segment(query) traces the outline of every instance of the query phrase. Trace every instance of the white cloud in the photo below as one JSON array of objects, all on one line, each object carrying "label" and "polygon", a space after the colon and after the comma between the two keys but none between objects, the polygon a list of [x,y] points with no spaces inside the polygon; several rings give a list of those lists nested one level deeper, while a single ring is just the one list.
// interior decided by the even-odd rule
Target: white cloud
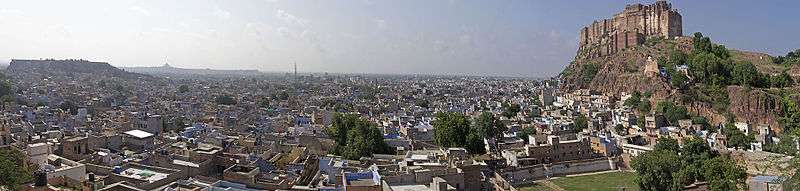
[{"label": "white cloud", "polygon": [[472,42],[472,36],[469,34],[464,34],[460,36],[459,39],[460,42],[463,43],[467,44]]},{"label": "white cloud", "polygon": [[374,19],[374,21],[378,29],[385,29],[387,27],[386,22],[385,20],[381,19]]},{"label": "white cloud", "polygon": [[0,10],[0,19],[13,18],[17,18],[22,17],[23,13],[23,12],[19,10],[1,9]]},{"label": "white cloud", "polygon": [[297,25],[302,27],[306,27],[308,23],[309,22],[305,19],[301,18],[291,14],[281,9],[277,9],[279,10],[276,10],[275,16],[280,19],[287,23]]},{"label": "white cloud", "polygon": [[288,38],[291,37],[291,34],[288,28],[286,27],[279,27],[275,29],[276,31],[280,36]]},{"label": "white cloud", "polygon": [[231,13],[229,11],[223,10],[217,7],[217,9],[216,7],[213,13],[214,15],[215,16],[219,18],[227,20],[228,19],[231,17]]},{"label": "white cloud", "polygon": [[152,13],[148,10],[142,7],[138,6],[133,6],[129,8],[132,11],[141,16],[150,16],[151,14]]}]

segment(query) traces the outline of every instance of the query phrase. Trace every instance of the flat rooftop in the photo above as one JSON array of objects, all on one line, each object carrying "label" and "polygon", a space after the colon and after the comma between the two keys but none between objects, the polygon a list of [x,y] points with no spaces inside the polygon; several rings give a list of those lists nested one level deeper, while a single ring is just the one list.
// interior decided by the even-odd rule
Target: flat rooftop
[{"label": "flat rooftop", "polygon": [[125,132],[125,134],[141,139],[146,138],[153,136],[151,133],[140,130],[133,130]]},{"label": "flat rooftop", "polygon": [[158,181],[162,179],[167,178],[168,174],[153,171],[149,170],[132,168],[128,168],[120,173],[119,175],[125,177],[127,177],[135,179],[147,181],[151,183],[154,182]]},{"label": "flat rooftop", "polygon": [[431,191],[431,190],[428,186],[424,185],[416,184],[414,185],[406,185],[390,186],[390,188],[394,191]]}]

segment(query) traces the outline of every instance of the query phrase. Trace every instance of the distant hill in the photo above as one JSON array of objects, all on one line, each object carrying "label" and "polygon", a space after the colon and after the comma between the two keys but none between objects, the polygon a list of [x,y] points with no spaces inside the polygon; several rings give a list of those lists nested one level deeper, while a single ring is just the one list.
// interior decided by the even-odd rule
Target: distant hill
[{"label": "distant hill", "polygon": [[84,60],[71,59],[63,60],[46,59],[44,60],[34,60],[12,59],[9,65],[6,69],[8,74],[15,75],[40,74],[41,75],[56,75],[71,76],[77,74],[89,74],[97,76],[117,77],[119,78],[132,79],[144,77],[149,77],[146,75],[128,72],[115,67],[105,62],[95,62]]},{"label": "distant hill", "polygon": [[157,67],[123,67],[123,69],[127,71],[145,74],[156,75],[243,75],[247,76],[252,75],[259,75],[264,74],[257,70],[226,70],[204,69],[193,69],[181,68],[173,67],[168,64]]}]

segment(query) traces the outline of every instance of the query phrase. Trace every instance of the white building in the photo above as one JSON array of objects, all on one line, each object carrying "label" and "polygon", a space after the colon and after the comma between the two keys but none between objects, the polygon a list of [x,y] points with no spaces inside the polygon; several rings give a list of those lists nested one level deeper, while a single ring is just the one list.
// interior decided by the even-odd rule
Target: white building
[{"label": "white building", "polygon": [[124,144],[130,148],[142,149],[149,150],[153,149],[155,144],[154,139],[154,135],[151,133],[140,130],[136,129],[138,130],[133,130],[125,132],[125,136],[123,140]]}]

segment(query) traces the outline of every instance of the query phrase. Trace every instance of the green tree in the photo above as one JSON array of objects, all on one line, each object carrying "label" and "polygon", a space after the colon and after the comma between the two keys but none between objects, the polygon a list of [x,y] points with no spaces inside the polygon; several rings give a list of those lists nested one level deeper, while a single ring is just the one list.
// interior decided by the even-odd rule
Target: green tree
[{"label": "green tree", "polygon": [[727,138],[726,145],[728,147],[741,149],[745,149],[750,147],[750,143],[754,142],[755,140],[754,136],[750,135],[746,135],[732,124],[727,124],[724,128],[723,133],[726,137]]},{"label": "green tree", "polygon": [[358,128],[353,128],[348,130],[348,134],[352,135],[346,138],[345,145],[341,148],[343,157],[348,159],[355,160],[359,159],[362,157],[372,156],[369,151],[369,147],[365,138],[361,133]]},{"label": "green tree", "polygon": [[290,93],[285,90],[284,90],[277,93],[272,94],[272,98],[276,100],[284,101],[289,99],[290,95],[288,94]]},{"label": "green tree", "polygon": [[184,117],[176,117],[174,122],[174,126],[179,129],[176,130],[183,130],[187,125],[186,121],[188,120]]},{"label": "green tree", "polygon": [[588,125],[589,121],[587,117],[581,114],[576,117],[574,121],[575,128],[580,131],[588,128]]},{"label": "green tree", "polygon": [[331,126],[326,129],[326,133],[335,140],[336,144],[332,154],[339,154],[345,158],[355,160],[364,157],[372,156],[372,154],[391,154],[395,152],[384,141],[382,132],[377,128],[375,124],[359,117],[358,115],[352,114],[345,114],[335,113]]},{"label": "green tree", "polygon": [[630,166],[636,171],[637,175],[636,179],[635,179],[641,190],[655,191],[670,190],[675,190],[673,186],[673,174],[680,170],[680,163],[678,163],[678,155],[674,152],[663,150],[656,150],[644,153],[633,159]]},{"label": "green tree", "polygon": [[477,132],[473,131],[467,135],[465,149],[471,154],[484,154],[485,152],[485,145],[482,138],[478,134]]},{"label": "green tree", "polygon": [[520,110],[520,105],[515,103],[510,103],[512,104],[503,104],[504,106],[503,112],[500,114],[502,115],[509,119],[517,115],[517,114],[521,109]]},{"label": "green tree", "polygon": [[78,111],[78,106],[73,102],[69,100],[64,100],[59,106],[60,109],[64,111],[68,112],[72,115],[77,115]]},{"label": "green tree", "polygon": [[688,55],[685,53],[676,49],[672,49],[670,52],[669,57],[667,63],[669,64],[666,66],[675,67],[673,66],[678,65],[685,64],[686,63],[688,59]]},{"label": "green tree", "polygon": [[640,114],[645,114],[650,112],[651,108],[651,102],[645,99],[641,101],[637,107],[637,111],[638,110]]},{"label": "green tree", "polygon": [[6,80],[0,79],[0,96],[8,96],[13,95],[14,91],[14,89],[12,83],[8,80]]},{"label": "green tree", "polygon": [[726,65],[726,60],[724,60],[711,53],[698,53],[692,57],[692,59],[689,65],[689,71],[690,75],[694,77],[697,81],[702,82],[707,84],[718,85],[727,85],[727,77],[730,76],[727,70]]},{"label": "green tree", "polygon": [[664,114],[665,118],[673,125],[677,125],[678,120],[687,119],[691,118],[690,117],[687,110],[684,106],[674,104],[673,102],[667,101],[663,101],[656,104],[655,112],[656,110],[656,112]]},{"label": "green tree", "polygon": [[706,118],[701,116],[692,116],[691,119],[693,124],[700,124],[704,129],[708,129],[710,128],[710,124]]},{"label": "green tree", "polygon": [[758,86],[759,84],[760,74],[755,66],[750,62],[737,62],[731,71],[732,81],[736,84],[744,86]]},{"label": "green tree", "polygon": [[[709,176],[704,169],[705,162],[711,159],[719,158],[718,154],[710,149],[703,138],[691,137],[684,140],[683,147],[679,147],[676,139],[666,138],[659,138],[655,146],[654,151],[646,153],[635,158],[632,163],[632,167],[637,171],[637,179],[639,181],[642,190],[682,190],[683,187],[698,181],[705,181],[715,177]],[[657,175],[671,173],[671,176],[661,175],[666,178],[662,180],[656,179]],[[670,163],[667,165],[664,159]]]},{"label": "green tree", "polygon": [[693,36],[693,50],[695,53],[700,52],[711,52],[711,47],[712,45],[710,40],[708,37],[704,37],[702,33],[698,32],[695,32]]},{"label": "green tree", "polygon": [[720,191],[737,190],[746,189],[745,179],[748,177],[745,169],[737,165],[736,162],[726,157],[716,157],[712,159],[706,160],[703,164],[704,175],[708,183],[710,190]]},{"label": "green tree", "polygon": [[260,98],[259,98],[257,102],[257,106],[261,108],[268,108],[270,105],[270,98],[266,97],[262,97]]},{"label": "green tree", "polygon": [[592,63],[589,63],[581,65],[581,76],[584,83],[590,83],[594,78],[598,72],[599,70],[599,66],[596,64]]},{"label": "green tree", "polygon": [[679,72],[674,72],[674,74],[672,74],[670,80],[670,84],[674,87],[681,89],[685,89],[689,82],[689,78],[683,73]]},{"label": "green tree", "polygon": [[13,190],[18,190],[22,184],[27,182],[32,179],[32,174],[31,170],[27,168],[29,166],[24,162],[28,160],[26,155],[18,150],[14,149],[0,149],[0,187],[4,187]]},{"label": "green tree", "polygon": [[641,101],[641,96],[640,92],[636,91],[634,91],[629,98],[624,101],[623,105],[632,108],[637,108]]},{"label": "green tree", "polygon": [[482,112],[474,121],[473,126],[475,129],[479,138],[496,138],[502,134],[502,132],[506,131],[506,127],[499,119],[495,117],[493,113],[489,112]]},{"label": "green tree", "polygon": [[780,88],[792,86],[794,84],[794,80],[792,78],[786,71],[782,71],[781,74],[774,76],[770,77],[769,80],[771,87],[775,87]]},{"label": "green tree", "polygon": [[[764,150],[770,152],[783,154],[790,155],[797,155],[798,151],[794,141],[780,141],[780,142],[768,144],[764,145]],[[777,136],[781,140],[794,140],[798,137],[798,133],[796,128],[793,132],[785,133]]]},{"label": "green tree", "polygon": [[688,139],[684,139],[684,144],[681,149],[681,153],[680,157],[682,166],[681,173],[681,178],[677,180],[684,185],[688,185],[696,181],[705,181],[705,176],[703,175],[702,166],[703,161],[705,161],[716,156],[717,154],[711,150],[707,143],[702,139],[697,137],[693,137]]},{"label": "green tree", "polygon": [[627,131],[625,127],[621,124],[616,124],[618,125],[615,125],[614,129],[618,134],[623,135],[627,135]]},{"label": "green tree", "polygon": [[185,93],[189,91],[189,86],[185,84],[181,85],[178,88],[178,92],[181,93]]},{"label": "green tree", "polygon": [[786,92],[781,91],[781,101],[780,101],[782,108],[781,115],[779,119],[780,124],[784,126],[785,130],[789,132],[795,131],[796,129],[800,129],[800,107],[794,99],[785,93]]},{"label": "green tree", "polygon": [[692,88],[690,92],[690,96],[694,99],[702,102],[711,103],[713,108],[718,112],[723,113],[727,110],[730,102],[728,97],[728,93],[727,86],[715,85],[703,85],[701,86],[697,86]]},{"label": "green tree", "polygon": [[716,155],[707,144],[704,139],[697,137],[693,137],[688,139],[684,139],[684,144],[681,150],[681,157],[682,161],[686,161],[688,163],[696,164],[702,161],[715,157]]},{"label": "green tree", "polygon": [[[783,186],[783,190],[800,190],[800,173],[793,173],[795,174],[791,176],[786,179],[782,185]],[[800,157],[797,153],[793,153],[794,157],[791,161],[790,159],[791,166],[795,169],[800,169]],[[795,132],[790,133],[795,137],[800,134],[800,132],[795,131]],[[783,142],[788,142],[786,141],[780,141]],[[786,139],[782,139],[780,140],[784,140]],[[792,148],[790,149],[794,149],[796,148]],[[790,146],[793,147],[795,146]]]},{"label": "green tree", "polygon": [[696,170],[691,169],[696,167],[683,167],[672,175],[673,179],[673,184],[672,186],[673,190],[680,190],[676,188],[682,188],[686,185],[690,185],[696,181],[698,175],[696,174]]},{"label": "green tree", "polygon": [[10,102],[14,102],[15,100],[15,98],[13,96],[9,95],[3,95],[5,96],[0,96],[0,101],[4,103]]},{"label": "green tree", "polygon": [[654,147],[654,150],[661,150],[674,152],[676,153],[680,152],[680,148],[678,143],[677,140],[670,137],[659,137]]},{"label": "green tree", "polygon": [[225,95],[216,96],[215,101],[217,104],[228,105],[233,105],[237,104],[237,102],[234,98],[229,95],[225,94]]},{"label": "green tree", "polygon": [[460,113],[452,112],[448,112],[444,113],[440,112],[435,115],[435,120],[433,123],[434,133],[433,138],[434,142],[440,146],[445,147],[464,147],[466,143],[466,137],[469,133],[470,127],[470,122],[468,118],[464,115]]},{"label": "green tree", "polygon": [[521,128],[516,134],[517,137],[522,139],[526,141],[527,141],[528,135],[532,135],[536,134],[536,129],[531,127],[527,127],[529,128]]},{"label": "green tree", "polygon": [[429,108],[430,104],[428,100],[423,99],[419,99],[415,101],[415,105],[422,108],[427,108],[425,109]]}]

